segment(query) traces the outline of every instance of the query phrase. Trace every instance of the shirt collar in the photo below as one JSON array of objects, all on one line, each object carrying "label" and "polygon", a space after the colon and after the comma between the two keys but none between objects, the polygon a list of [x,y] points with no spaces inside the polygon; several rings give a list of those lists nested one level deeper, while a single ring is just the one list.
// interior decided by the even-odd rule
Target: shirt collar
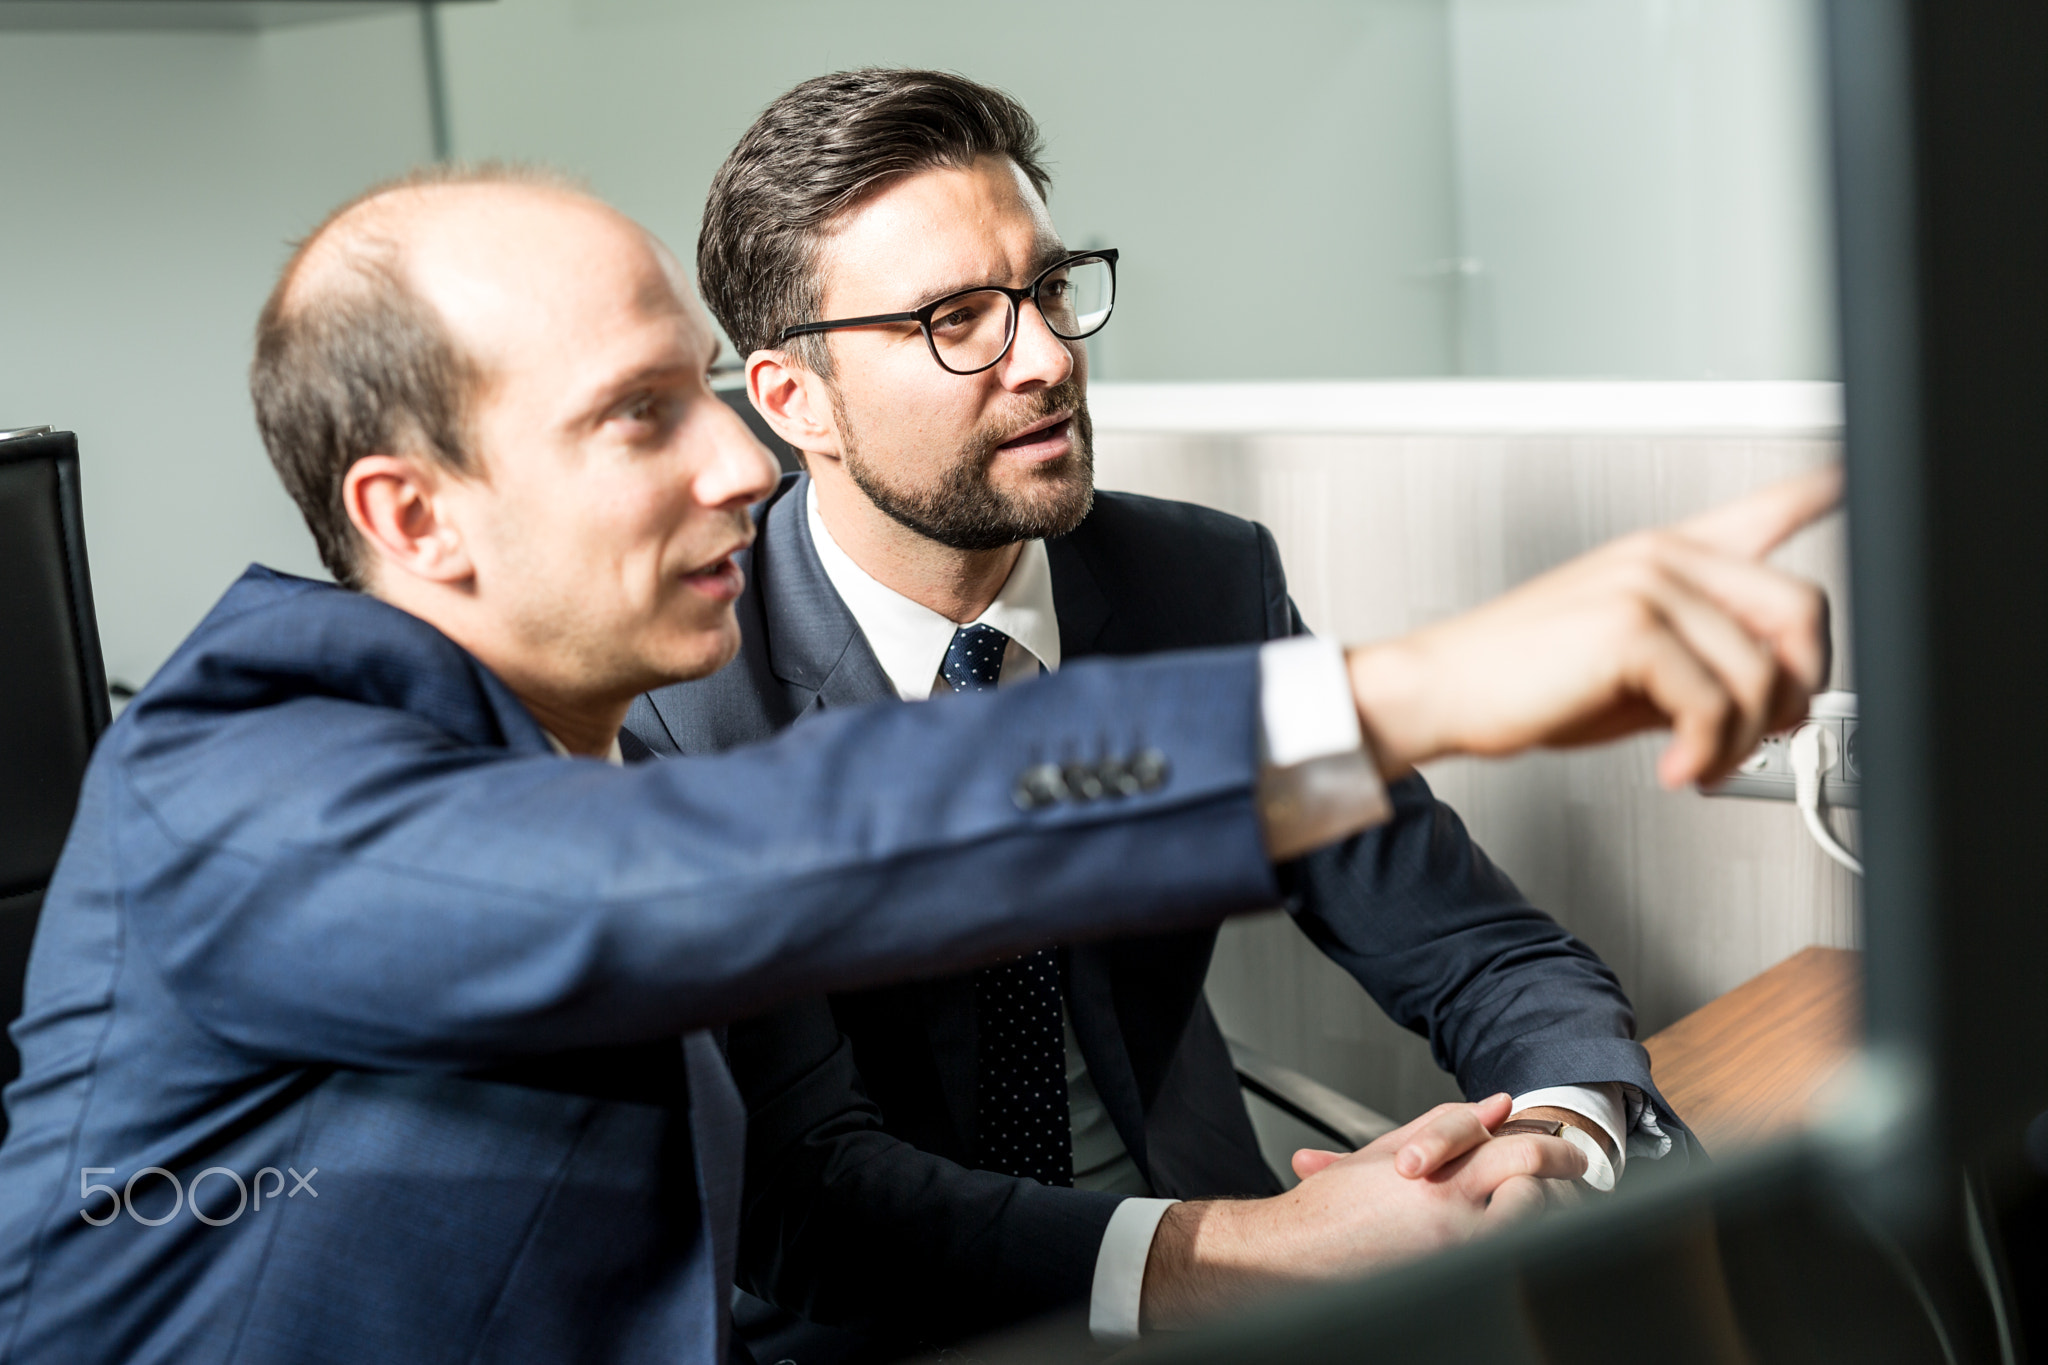
[{"label": "shirt collar", "polygon": [[[615,766],[623,766],[624,762],[620,740],[615,736],[611,744],[609,752],[605,755],[605,761]],[[554,734],[543,727],[543,734],[549,745],[559,756],[568,757],[574,756]]]},{"label": "shirt collar", "polygon": [[[906,701],[928,699],[957,627],[954,622],[880,583],[854,562],[833,539],[819,512],[815,482],[806,488],[806,514],[811,535],[825,573],[853,617],[899,696]],[[1061,654],[1049,559],[1042,540],[1025,541],[1011,573],[996,598],[974,623],[992,626],[1025,648],[1048,673],[1059,669]]]}]

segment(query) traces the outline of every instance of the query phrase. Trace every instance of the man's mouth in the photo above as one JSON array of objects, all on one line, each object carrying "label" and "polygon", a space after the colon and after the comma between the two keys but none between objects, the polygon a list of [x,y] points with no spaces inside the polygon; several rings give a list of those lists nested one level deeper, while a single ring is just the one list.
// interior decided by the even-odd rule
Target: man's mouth
[{"label": "man's mouth", "polygon": [[745,577],[735,558],[738,552],[746,547],[743,542],[716,559],[684,574],[683,579],[690,587],[706,596],[719,601],[733,601],[739,596],[745,586]]},{"label": "man's mouth", "polygon": [[1034,460],[1054,459],[1067,453],[1072,449],[1073,410],[1061,410],[1023,429],[996,447],[997,452]]}]

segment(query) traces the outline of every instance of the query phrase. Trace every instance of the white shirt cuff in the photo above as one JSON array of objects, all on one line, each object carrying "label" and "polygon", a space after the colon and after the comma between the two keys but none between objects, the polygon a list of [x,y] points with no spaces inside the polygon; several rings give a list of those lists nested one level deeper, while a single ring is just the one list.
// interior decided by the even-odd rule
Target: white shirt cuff
[{"label": "white shirt cuff", "polygon": [[1612,1164],[1603,1150],[1590,1136],[1568,1125],[1560,1136],[1587,1157],[1588,1167],[1583,1180],[1594,1189],[1611,1192],[1626,1165],[1627,1118],[1620,1084],[1611,1082],[1586,1085],[1545,1087],[1513,1097],[1511,1114],[1538,1107],[1568,1109],[1598,1124],[1612,1141],[1618,1157]]},{"label": "white shirt cuff", "polygon": [[1383,781],[1365,745],[1342,649],[1334,643],[1308,635],[1268,642],[1259,651],[1262,764],[1257,795],[1267,850],[1275,861],[1286,861],[1385,821],[1391,812]]},{"label": "white shirt cuff", "polygon": [[1143,1281],[1151,1247],[1160,1219],[1176,1199],[1125,1198],[1113,1212],[1099,1247],[1091,1295],[1089,1327],[1094,1340],[1107,1344],[1128,1344],[1139,1340]]},{"label": "white shirt cuff", "polygon": [[1626,1154],[1641,1159],[1655,1160],[1663,1158],[1673,1150],[1674,1140],[1662,1130],[1654,1107],[1639,1088],[1623,1082],[1620,1086],[1627,1112],[1628,1141],[1624,1149]]}]

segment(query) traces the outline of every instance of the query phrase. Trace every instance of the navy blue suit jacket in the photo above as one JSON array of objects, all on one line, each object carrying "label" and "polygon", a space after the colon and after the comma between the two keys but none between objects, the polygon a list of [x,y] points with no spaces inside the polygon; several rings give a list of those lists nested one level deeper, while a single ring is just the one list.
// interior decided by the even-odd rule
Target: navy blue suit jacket
[{"label": "navy blue suit jacket", "polygon": [[[1097,1246],[1118,1198],[972,1172],[974,1039],[971,975],[952,975],[795,1004],[731,1029],[731,1065],[750,1112],[740,1283],[769,1301],[815,1320],[940,1341],[1086,1298]],[[1629,1082],[1650,1095],[1683,1154],[1688,1135],[1659,1099],[1616,977],[1589,949],[1525,899],[1418,776],[1394,785],[1392,822],[1284,868],[1286,897],[1298,925],[1399,1023],[1420,1033],[1470,1097],[1565,1083]],[[1216,930],[1209,926],[1073,947],[1065,955],[1066,1002],[1093,1080],[1127,1148],[1157,1194],[1176,1197],[1261,1195],[1280,1189],[1260,1154],[1222,1037],[1202,995]],[[1097,657],[1261,642],[1302,632],[1270,533],[1256,524],[1195,506],[1103,492],[1081,527],[1048,545],[1065,668]],[[816,558],[805,511],[805,481],[791,476],[764,512],[741,605],[742,658],[713,677],[664,689],[635,704],[627,727],[658,753],[704,754],[759,739],[795,722],[796,734],[840,708],[896,694]]]},{"label": "navy blue suit jacket", "polygon": [[[781,999],[964,965],[1056,938],[1204,922],[1276,895],[1254,810],[1256,663],[1249,649],[1087,670],[957,707],[856,709],[759,748],[691,762],[615,767],[555,757],[531,715],[489,670],[426,623],[368,597],[254,568],[234,587],[100,742],[33,947],[0,1168],[0,1357],[13,1362],[721,1360],[739,1195],[741,1112],[711,1027]],[[1108,802],[1019,809],[1016,774],[1045,755],[1103,745],[1162,749],[1171,774],[1157,790]]]}]

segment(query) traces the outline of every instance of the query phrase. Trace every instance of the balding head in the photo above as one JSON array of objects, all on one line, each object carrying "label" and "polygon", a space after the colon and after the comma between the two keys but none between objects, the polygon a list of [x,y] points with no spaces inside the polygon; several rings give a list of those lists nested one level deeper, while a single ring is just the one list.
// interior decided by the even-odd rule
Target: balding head
[{"label": "balding head", "polygon": [[733,603],[743,579],[734,557],[753,536],[747,507],[772,491],[777,470],[743,423],[708,387],[717,341],[674,258],[637,224],[552,176],[490,168],[429,172],[377,189],[336,211],[295,254],[262,313],[251,380],[258,416],[271,455],[336,577],[430,622],[493,669],[559,737],[583,736],[601,753],[637,692],[719,667],[738,648]]},{"label": "balding head", "polygon": [[368,575],[362,545],[342,505],[342,480],[354,462],[372,453],[401,453],[433,461],[451,472],[473,476],[481,472],[469,429],[470,407],[492,369],[473,329],[452,323],[439,287],[444,265],[497,222],[567,208],[631,225],[559,174],[539,169],[488,164],[432,167],[373,188],[335,211],[295,250],[260,316],[250,382],[258,423],[273,464],[308,524],[324,564],[344,586],[362,588]]}]

